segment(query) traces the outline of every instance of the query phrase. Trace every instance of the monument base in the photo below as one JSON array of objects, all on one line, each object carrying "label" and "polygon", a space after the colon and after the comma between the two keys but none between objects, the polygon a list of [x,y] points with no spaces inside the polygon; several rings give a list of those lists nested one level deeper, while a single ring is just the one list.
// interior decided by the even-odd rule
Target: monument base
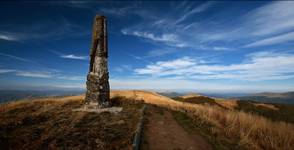
[{"label": "monument base", "polygon": [[121,112],[123,108],[121,107],[99,107],[98,103],[90,103],[85,105],[81,108],[73,109],[73,111],[79,111],[90,112],[101,113],[106,112],[113,113],[117,113]]}]

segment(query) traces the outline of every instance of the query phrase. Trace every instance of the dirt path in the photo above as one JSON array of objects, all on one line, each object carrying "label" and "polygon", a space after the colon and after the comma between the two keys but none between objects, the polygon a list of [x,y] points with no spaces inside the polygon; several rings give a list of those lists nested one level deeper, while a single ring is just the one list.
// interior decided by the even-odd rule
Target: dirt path
[{"label": "dirt path", "polygon": [[202,137],[196,133],[189,133],[180,126],[174,118],[171,112],[164,110],[151,106],[149,106],[146,111],[146,116],[147,120],[144,127],[142,147],[143,150],[148,150],[146,149],[153,150],[210,150],[212,149],[209,143]]}]

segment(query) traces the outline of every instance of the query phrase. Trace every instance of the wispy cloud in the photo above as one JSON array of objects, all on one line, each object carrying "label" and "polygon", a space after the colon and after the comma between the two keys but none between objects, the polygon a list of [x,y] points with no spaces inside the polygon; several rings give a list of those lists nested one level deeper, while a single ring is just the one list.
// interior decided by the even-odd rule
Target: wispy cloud
[{"label": "wispy cloud", "polygon": [[245,20],[246,18],[247,25],[252,26],[253,30],[252,29],[252,34],[258,36],[274,34],[283,32],[293,30],[294,26],[294,12],[293,10],[294,6],[294,2],[292,1],[275,1],[268,3],[268,4],[254,10],[247,14]]},{"label": "wispy cloud", "polygon": [[17,70],[11,69],[0,69],[0,74],[7,73],[15,72]]},{"label": "wispy cloud", "polygon": [[71,54],[67,55],[62,55],[60,56],[61,58],[70,59],[85,60],[89,59],[88,58],[87,56],[79,56]]},{"label": "wispy cloud", "polygon": [[[135,13],[133,14],[138,13],[134,11],[134,8],[136,8],[136,5],[134,4],[130,4],[132,5],[129,5],[117,8],[101,8],[100,11],[105,12],[103,13],[119,16],[124,16],[131,13]],[[135,1],[134,3],[136,3]]]},{"label": "wispy cloud", "polygon": [[178,37],[178,35],[170,33],[154,35],[156,34],[145,31],[140,31],[124,29],[120,31],[123,33],[121,34],[127,35],[131,35],[139,37],[155,42],[168,45],[170,46],[181,47],[185,47],[185,44],[181,42],[181,41]]},{"label": "wispy cloud", "polygon": [[16,60],[23,61],[24,62],[35,63],[37,62],[32,61],[32,60],[20,57],[9,54],[4,53],[0,53],[0,56],[8,57],[13,59]]},{"label": "wispy cloud", "polygon": [[151,64],[150,64],[143,68],[139,68],[134,70],[136,74],[143,75],[149,75],[162,78],[170,77],[174,77],[192,79],[222,79],[245,80],[253,81],[272,80],[278,80],[294,78],[294,55],[292,54],[281,53],[265,52],[261,52],[248,55],[246,60],[239,64],[223,65],[205,64],[205,61],[202,63],[198,60],[193,59],[189,57],[185,57],[174,60],[165,61],[161,61]]},{"label": "wispy cloud", "polygon": [[13,41],[18,41],[19,40],[19,36],[18,38],[17,36],[10,33],[4,33],[0,32],[0,40]]},{"label": "wispy cloud", "polygon": [[81,81],[86,79],[86,77],[84,76],[79,76],[65,75],[58,75],[60,76],[55,77],[59,79],[72,80]]},{"label": "wispy cloud", "polygon": [[[132,26],[122,29],[121,32],[124,35],[131,35],[143,39],[148,42],[159,45],[165,49],[172,47],[180,49],[189,48],[200,50],[204,50],[203,47],[206,47],[205,50],[210,50],[223,51],[232,50],[224,46],[214,45],[213,41],[224,40],[228,40],[230,36],[228,33],[232,34],[237,31],[230,29],[225,29],[219,27],[217,23],[212,23],[207,19],[200,21],[195,21],[195,18],[197,18],[197,14],[209,10],[210,6],[211,7],[217,4],[214,2],[207,2],[200,4],[195,5],[195,3],[189,2],[183,2],[174,9],[170,11],[164,13],[148,12],[154,17],[150,18],[142,17],[139,22]],[[240,35],[239,33],[235,33],[233,34]],[[143,10],[145,8],[140,8]]]},{"label": "wispy cloud", "polygon": [[59,73],[47,71],[28,71],[16,70],[12,70],[9,72],[14,72],[14,75],[22,77],[39,78],[56,79],[66,80],[81,81],[85,80],[85,77],[83,76],[67,75],[66,75]]},{"label": "wispy cloud", "polygon": [[71,54],[65,54],[59,51],[54,50],[50,49],[48,49],[48,51],[60,57],[61,58],[68,59],[83,60],[87,60],[88,58],[88,56],[83,56]]},{"label": "wispy cloud", "polygon": [[190,67],[196,64],[196,60],[192,59],[188,57],[183,57],[178,59],[166,61],[159,61],[154,64],[147,65],[145,68],[139,69],[135,69],[135,72],[138,74],[148,74],[156,76],[160,76],[164,74],[165,71],[170,71],[179,69],[184,68]]},{"label": "wispy cloud", "polygon": [[129,72],[133,70],[131,66],[129,65],[121,65],[117,67],[116,67],[113,69],[114,71],[122,73],[128,71]]},{"label": "wispy cloud", "polygon": [[17,71],[15,75],[18,76],[26,77],[41,78],[49,78],[53,77],[53,74],[49,72],[35,72],[21,71]]},{"label": "wispy cloud", "polygon": [[36,68],[38,68],[44,70],[44,69],[47,70],[54,71],[54,72],[58,71],[58,70],[50,68],[45,65],[42,64],[38,62],[27,58],[16,56],[11,54],[3,53],[0,52],[0,57],[2,56],[8,58],[18,61],[24,62],[28,64],[32,65]]},{"label": "wispy cloud", "polygon": [[[146,18],[142,17],[141,21],[133,26],[122,29],[122,34],[135,36],[144,39],[149,42],[153,42],[155,44],[162,44],[166,46],[178,48],[190,48],[200,50],[230,51],[237,49],[278,44],[282,44],[288,42],[293,41],[294,17],[294,10],[293,12],[294,2],[290,1],[276,1],[274,2],[269,2],[250,11],[244,15],[240,14],[241,16],[232,22],[218,22],[216,18],[224,16],[216,15],[214,16],[213,20],[208,18],[201,21],[194,21],[197,14],[209,10],[210,7],[219,7],[215,2],[206,2],[196,6],[192,3],[188,2],[183,2],[171,12],[166,12],[166,14],[153,14],[156,12],[150,12],[154,18]],[[221,45],[217,44],[222,41]]]},{"label": "wispy cloud", "polygon": [[165,49],[156,49],[148,51],[148,52],[145,57],[145,58],[154,57],[158,57],[170,54],[177,52],[179,51],[176,49],[169,49],[163,48]]},{"label": "wispy cloud", "polygon": [[294,41],[294,32],[291,32],[284,34],[268,38],[254,42],[247,45],[244,47],[251,47],[264,46],[278,44],[288,42]]},{"label": "wispy cloud", "polygon": [[224,47],[215,46],[210,49],[212,49],[216,51],[229,51],[234,50],[232,48]]},{"label": "wispy cloud", "polygon": [[180,17],[176,22],[176,24],[181,22],[188,18],[189,17],[196,13],[198,13],[202,12],[206,10],[216,2],[208,1],[210,2],[206,2],[198,6],[197,6],[186,12],[185,13],[185,14]]},{"label": "wispy cloud", "polygon": [[177,36],[174,34],[163,34],[159,36],[155,36],[154,34],[146,32],[135,31],[131,32],[126,30],[122,30],[122,33],[126,35],[134,35],[136,36],[145,38],[150,39],[154,41],[163,42],[176,42],[177,40]]},{"label": "wispy cloud", "polygon": [[54,37],[54,39],[61,39],[69,36],[73,37],[74,36],[81,36],[89,34],[91,32],[89,32],[79,25],[75,23],[73,23],[63,17],[59,17],[54,20],[48,20],[50,19],[40,22],[34,22],[30,24],[12,25],[8,28],[2,29],[0,27],[0,40],[13,41],[21,42],[29,40],[38,40],[43,39],[50,38]]}]

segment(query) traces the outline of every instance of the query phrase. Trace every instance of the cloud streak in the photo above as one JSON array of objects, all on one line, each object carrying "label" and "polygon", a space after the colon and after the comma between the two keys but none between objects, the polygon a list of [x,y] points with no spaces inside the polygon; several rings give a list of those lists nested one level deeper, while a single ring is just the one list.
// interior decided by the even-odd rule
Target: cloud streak
[{"label": "cloud streak", "polygon": [[20,57],[9,54],[4,53],[0,53],[0,56],[2,56],[14,59],[15,60],[17,60],[30,63],[37,63],[33,61],[32,60]]},{"label": "cloud streak", "polygon": [[21,71],[17,71],[15,75],[18,76],[26,77],[39,78],[50,78],[54,76],[50,73],[48,72],[35,72]]},{"label": "cloud streak", "polygon": [[294,32],[289,32],[291,33],[288,33],[272,37],[268,38],[258,41],[251,43],[245,46],[246,48],[253,47],[263,46],[272,45],[288,42],[294,41]]},{"label": "cloud streak", "polygon": [[15,72],[17,70],[11,69],[0,69],[0,74],[8,73]]},{"label": "cloud streak", "polygon": [[[194,21],[198,14],[207,11],[212,7],[219,7],[215,2],[206,2],[192,7],[194,3],[184,2],[173,10],[174,11],[164,13],[164,15],[150,12],[154,18],[143,18],[133,26],[125,28],[121,30],[123,35],[131,35],[145,40],[154,44],[164,44],[165,46],[179,48],[191,48],[197,50],[205,50],[226,51],[234,49],[238,49],[262,46],[267,46],[279,44],[283,44],[288,42],[293,41],[294,17],[294,11],[292,10],[294,6],[294,2],[290,1],[277,1],[266,3],[266,4],[251,10],[245,14],[240,14],[241,16],[233,21],[218,22],[225,16],[222,16],[217,14],[212,18],[207,18],[201,21]],[[206,47],[205,49],[201,49],[201,47]],[[128,12],[124,12],[125,15]]]},{"label": "cloud streak", "polygon": [[254,30],[252,32],[253,35],[261,36],[266,35],[276,34],[279,33],[292,30],[294,27],[294,12],[293,10],[294,6],[294,2],[292,1],[276,1],[269,3],[250,12],[245,18],[249,25],[253,27]]},{"label": "cloud streak", "polygon": [[55,79],[66,80],[81,81],[85,80],[85,77],[83,76],[64,75],[59,73],[46,71],[24,71],[18,70],[14,70],[10,72],[15,72],[15,74],[14,75],[22,77],[36,78],[40,78]]},{"label": "cloud streak", "polygon": [[63,55],[59,56],[62,58],[69,59],[84,60],[87,60],[89,58],[86,56],[79,56],[71,54],[67,55]]},{"label": "cloud streak", "polygon": [[14,35],[7,33],[0,33],[0,40],[11,41],[17,41],[20,39]]},{"label": "cloud streak", "polygon": [[176,21],[176,25],[177,24],[183,21],[194,14],[202,12],[206,10],[216,2],[209,1],[211,2],[206,2],[198,6],[193,8],[189,11],[187,12]]},{"label": "cloud streak", "polygon": [[48,49],[48,51],[56,55],[57,55],[61,58],[67,59],[82,60],[87,60],[88,58],[88,56],[82,56],[71,54],[65,54],[59,51],[54,50],[50,49]]}]

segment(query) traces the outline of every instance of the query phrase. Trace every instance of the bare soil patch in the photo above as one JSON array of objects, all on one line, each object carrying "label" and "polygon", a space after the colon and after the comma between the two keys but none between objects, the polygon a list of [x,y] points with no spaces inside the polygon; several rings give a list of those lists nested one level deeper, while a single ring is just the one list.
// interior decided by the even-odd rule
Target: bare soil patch
[{"label": "bare soil patch", "polygon": [[208,150],[213,149],[208,142],[196,132],[188,132],[180,125],[178,123],[174,118],[171,112],[167,110],[157,107],[153,106],[149,106],[146,111],[146,118],[147,118],[144,129],[143,135],[142,150],[148,149],[153,150]]}]

